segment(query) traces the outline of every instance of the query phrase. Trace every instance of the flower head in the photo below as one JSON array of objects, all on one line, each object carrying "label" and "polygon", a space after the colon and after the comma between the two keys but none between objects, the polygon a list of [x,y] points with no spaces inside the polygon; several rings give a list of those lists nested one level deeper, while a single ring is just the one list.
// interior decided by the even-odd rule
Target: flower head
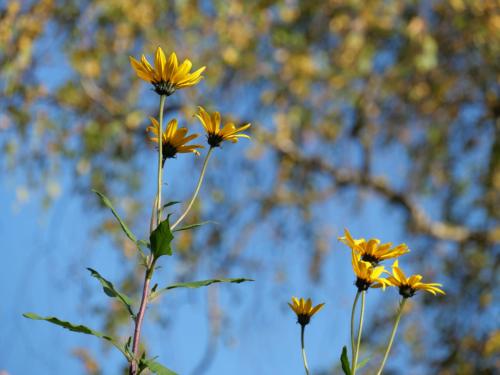
[{"label": "flower head", "polygon": [[238,134],[249,128],[251,124],[246,124],[238,128],[232,123],[228,123],[223,126],[221,130],[220,126],[221,122],[221,117],[219,112],[214,112],[211,116],[203,107],[199,106],[199,113],[195,115],[201,122],[207,133],[208,144],[212,147],[218,147],[224,141],[229,141],[234,143],[238,142],[238,138],[250,138],[247,134]]},{"label": "flower head", "polygon": [[392,248],[392,243],[380,244],[380,239],[369,239],[367,242],[364,238],[358,239],[354,239],[349,232],[346,228],[343,236],[338,239],[351,248],[355,252],[359,253],[363,261],[369,262],[375,265],[384,260],[398,257],[409,252],[409,250],[406,244],[401,244]]},{"label": "flower head", "polygon": [[378,288],[379,287],[385,288],[389,283],[386,279],[380,277],[385,270],[384,266],[374,266],[369,262],[362,260],[360,254],[353,251],[352,254],[352,264],[353,270],[357,278],[355,284],[358,287],[358,291],[365,291],[372,287]]},{"label": "flower head", "polygon": [[[186,136],[188,129],[184,127],[182,128],[178,128],[178,124],[176,119],[172,119],[168,124],[166,130],[162,135],[162,148],[163,164],[167,158],[174,158],[177,153],[193,153],[199,156],[198,148],[202,148],[205,146],[199,145],[185,145],[190,141],[198,137],[198,134],[193,134]],[[158,145],[159,124],[157,120],[151,117],[152,126],[147,127],[147,130],[152,134],[148,139]]]},{"label": "flower head", "polygon": [[417,274],[407,277],[401,269],[398,264],[398,260],[396,260],[392,266],[392,275],[387,278],[388,281],[391,285],[399,288],[399,294],[405,298],[410,298],[415,294],[417,290],[423,290],[431,293],[435,295],[438,293],[443,295],[446,293],[439,287],[442,287],[442,284],[436,283],[421,283],[422,276]]},{"label": "flower head", "polygon": [[291,309],[296,313],[298,321],[297,322],[303,326],[307,325],[310,321],[310,318],[317,312],[323,308],[324,303],[319,304],[312,308],[312,302],[310,298],[306,301],[302,298],[299,299],[295,297],[292,297],[292,304],[288,303]]},{"label": "flower head", "polygon": [[167,60],[161,47],[158,47],[155,56],[154,69],[150,64],[143,54],[139,63],[135,58],[130,57],[131,64],[137,74],[140,78],[153,84],[155,92],[159,94],[168,96],[174,93],[178,89],[192,86],[200,82],[203,78],[202,73],[205,69],[205,65],[191,74],[192,64],[190,60],[186,59],[179,65],[175,52],[172,52],[167,62]]}]

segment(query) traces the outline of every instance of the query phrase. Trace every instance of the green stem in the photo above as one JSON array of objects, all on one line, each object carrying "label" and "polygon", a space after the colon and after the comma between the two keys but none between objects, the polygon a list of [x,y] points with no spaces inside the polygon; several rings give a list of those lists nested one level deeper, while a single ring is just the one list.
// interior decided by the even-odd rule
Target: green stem
[{"label": "green stem", "polygon": [[395,336],[403,310],[404,305],[406,301],[406,298],[402,298],[400,302],[399,309],[397,315],[391,334],[390,338],[383,360],[379,369],[377,373],[377,375],[381,375],[390,352]]},{"label": "green stem", "polygon": [[360,295],[360,291],[358,289],[358,291],[353,302],[352,310],[351,315],[350,334],[351,342],[351,363],[355,362],[354,361],[354,353],[355,349],[354,338],[354,328],[355,312],[358,300]]},{"label": "green stem", "polygon": [[156,217],[157,201],[157,194],[153,203],[153,204],[151,216],[150,221],[150,233],[152,233],[154,229],[156,220],[155,221]]},{"label": "green stem", "polygon": [[357,339],[356,348],[352,365],[352,375],[355,375],[356,372],[357,362],[359,355],[360,344],[361,340],[363,323],[365,306],[365,299],[366,291],[362,291],[361,294],[361,308],[359,324],[358,328]]},{"label": "green stem", "polygon": [[[139,310],[134,319],[135,324],[132,345],[132,351],[133,357],[130,362],[129,371],[129,375],[138,375],[138,368],[139,348],[142,325],[146,310],[150,291],[150,283],[154,272],[156,260],[152,255],[146,259],[146,268],[140,305]],[[163,179],[162,175],[163,167],[162,143],[163,137],[163,117],[164,107],[166,99],[166,95],[161,95],[160,100],[158,139],[158,158],[157,181],[157,192],[153,206],[150,222],[150,232],[154,231],[153,230],[155,215],[156,213],[156,223],[157,227],[161,223],[162,213],[161,196],[162,198],[162,183]]]},{"label": "green stem", "polygon": [[162,216],[162,186],[163,180],[162,176],[163,168],[163,155],[162,150],[163,142],[163,118],[164,106],[166,99],[166,95],[161,95],[160,100],[159,119],[158,142],[158,169],[157,176],[158,174],[157,187],[157,201],[156,199],[157,207],[157,214],[156,212],[157,225],[161,224]]},{"label": "green stem", "polygon": [[305,349],[304,339],[305,325],[301,325],[301,347],[302,357],[306,375],[308,375],[310,374],[308,366],[306,354]]},{"label": "green stem", "polygon": [[198,182],[196,188],[192,197],[185,211],[184,212],[171,227],[172,231],[184,218],[187,215],[195,201],[200,190],[204,177],[207,167],[210,156],[213,149],[211,146],[205,158]]}]

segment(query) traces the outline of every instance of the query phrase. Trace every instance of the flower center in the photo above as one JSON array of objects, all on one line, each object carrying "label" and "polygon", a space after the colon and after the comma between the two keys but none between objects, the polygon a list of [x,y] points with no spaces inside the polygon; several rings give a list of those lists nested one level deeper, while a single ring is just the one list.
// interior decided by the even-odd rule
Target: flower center
[{"label": "flower center", "polygon": [[208,144],[212,147],[220,147],[220,143],[224,140],[224,138],[221,134],[215,133],[209,133],[207,134],[207,138]]},{"label": "flower center", "polygon": [[358,289],[358,291],[367,291],[371,284],[372,283],[368,281],[358,277],[356,280],[355,284]]},{"label": "flower center", "polygon": [[415,294],[416,290],[409,285],[401,285],[399,288],[399,294],[405,298],[409,298],[413,296]]},{"label": "flower center", "polygon": [[162,159],[163,157],[162,163],[164,164],[166,159],[169,158],[174,158],[177,153],[177,148],[170,143],[171,142],[167,142],[162,144]]},{"label": "flower center", "polygon": [[162,81],[158,82],[152,82],[153,86],[154,86],[154,90],[157,94],[162,95],[170,96],[171,95],[175,92],[175,85],[169,81]]},{"label": "flower center", "polygon": [[380,259],[374,255],[372,254],[363,254],[361,258],[364,261],[371,263],[372,266],[377,266],[380,261]]},{"label": "flower center", "polygon": [[309,324],[310,320],[310,315],[306,314],[298,314],[298,323],[304,326],[308,324]]}]

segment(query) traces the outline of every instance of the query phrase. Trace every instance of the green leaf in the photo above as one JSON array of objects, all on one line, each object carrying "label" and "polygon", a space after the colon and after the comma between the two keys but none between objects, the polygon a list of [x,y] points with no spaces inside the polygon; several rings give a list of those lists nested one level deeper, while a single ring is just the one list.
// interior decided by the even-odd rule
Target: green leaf
[{"label": "green leaf", "polygon": [[174,232],[188,230],[194,228],[210,223],[216,223],[212,221],[205,221],[203,222],[197,223],[185,226],[174,230]]},{"label": "green leaf", "polygon": [[130,240],[131,240],[135,243],[137,243],[137,239],[124,222],[120,217],[114,208],[110,200],[104,195],[98,191],[93,189],[92,191],[98,195],[104,204],[105,205],[110,209],[115,217],[118,221],[122,229]]},{"label": "green leaf", "polygon": [[370,356],[369,356],[365,358],[357,364],[356,368],[357,370],[365,366],[372,357]]},{"label": "green leaf", "polygon": [[178,201],[172,201],[170,202],[169,202],[163,205],[163,209],[164,209],[171,206],[182,202]]},{"label": "green leaf", "polygon": [[160,295],[172,289],[179,288],[197,288],[207,286],[216,283],[240,283],[248,281],[254,281],[253,279],[241,278],[225,278],[221,279],[214,279],[198,281],[190,282],[185,282],[173,284],[156,291],[152,292],[150,296],[150,301],[156,298]]},{"label": "green leaf", "polygon": [[124,294],[117,291],[112,283],[103,277],[96,271],[91,268],[87,268],[90,272],[92,276],[99,280],[103,288],[104,293],[109,297],[116,298],[121,301],[128,311],[133,318],[135,315],[132,310],[132,303],[130,298]]},{"label": "green leaf", "polygon": [[342,369],[345,375],[351,375],[351,371],[348,357],[347,353],[347,349],[345,345],[342,349],[342,353],[340,358],[342,367]]},{"label": "green leaf", "polygon": [[178,374],[157,362],[151,359],[147,360],[148,359],[141,359],[139,364],[140,368],[147,368],[154,373],[160,375],[176,375]]},{"label": "green leaf", "polygon": [[151,251],[153,255],[156,259],[163,255],[167,255],[171,256],[172,252],[170,244],[174,237],[171,231],[169,223],[169,215],[166,220],[162,221],[155,230],[151,233],[150,237]]},{"label": "green leaf", "polygon": [[82,325],[76,325],[67,321],[63,321],[55,317],[42,317],[34,313],[24,313],[23,316],[30,319],[37,320],[43,320],[62,327],[71,331],[95,336],[106,340],[116,347],[128,360],[129,358],[122,347],[111,337]]}]

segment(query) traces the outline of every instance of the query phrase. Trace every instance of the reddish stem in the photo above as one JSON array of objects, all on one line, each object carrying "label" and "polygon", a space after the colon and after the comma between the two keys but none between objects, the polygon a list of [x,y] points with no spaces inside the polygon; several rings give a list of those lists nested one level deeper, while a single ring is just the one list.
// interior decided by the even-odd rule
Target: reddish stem
[{"label": "reddish stem", "polygon": [[135,319],[134,337],[133,338],[132,349],[133,357],[130,363],[129,371],[129,375],[137,375],[138,365],[137,359],[139,358],[139,345],[142,325],[148,301],[150,288],[149,288],[156,260],[155,258],[151,263],[146,272],[145,277],[142,294],[140,306],[139,310]]}]

